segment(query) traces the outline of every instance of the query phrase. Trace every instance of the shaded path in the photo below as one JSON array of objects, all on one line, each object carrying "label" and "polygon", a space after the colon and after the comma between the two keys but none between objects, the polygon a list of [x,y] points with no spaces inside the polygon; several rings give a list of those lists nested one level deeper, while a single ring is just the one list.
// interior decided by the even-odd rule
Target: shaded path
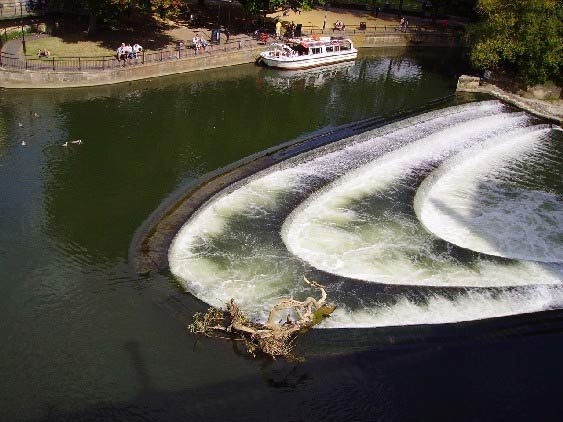
[{"label": "shaded path", "polygon": [[22,53],[23,53],[22,48],[22,41],[19,39],[14,39],[16,40],[11,40],[6,42],[2,47],[1,52],[21,57]]}]

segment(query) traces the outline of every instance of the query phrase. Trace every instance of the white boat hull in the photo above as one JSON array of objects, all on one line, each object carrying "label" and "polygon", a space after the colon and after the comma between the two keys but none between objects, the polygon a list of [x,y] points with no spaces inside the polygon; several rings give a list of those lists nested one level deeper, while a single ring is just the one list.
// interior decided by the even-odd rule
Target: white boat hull
[{"label": "white boat hull", "polygon": [[264,65],[275,68],[284,69],[291,69],[293,70],[310,68],[325,65],[337,63],[354,60],[357,58],[357,51],[355,49],[345,53],[329,54],[315,57],[311,57],[307,55],[286,57],[285,56],[275,57],[269,57],[267,52],[260,53],[261,60]]}]

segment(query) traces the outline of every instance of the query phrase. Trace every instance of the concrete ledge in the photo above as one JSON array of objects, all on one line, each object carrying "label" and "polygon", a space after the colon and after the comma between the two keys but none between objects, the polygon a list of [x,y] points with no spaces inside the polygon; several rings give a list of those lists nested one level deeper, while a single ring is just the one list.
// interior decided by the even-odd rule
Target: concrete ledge
[{"label": "concrete ledge", "polygon": [[471,89],[470,90],[478,89],[480,84],[480,78],[466,75],[463,75],[458,78],[457,86],[457,90],[460,91]]},{"label": "concrete ledge", "polygon": [[486,93],[539,117],[544,118],[560,125],[563,125],[563,105],[552,102],[526,98],[506,91],[494,85],[483,82],[480,78],[463,75],[458,79],[457,91],[462,92],[473,92]]}]

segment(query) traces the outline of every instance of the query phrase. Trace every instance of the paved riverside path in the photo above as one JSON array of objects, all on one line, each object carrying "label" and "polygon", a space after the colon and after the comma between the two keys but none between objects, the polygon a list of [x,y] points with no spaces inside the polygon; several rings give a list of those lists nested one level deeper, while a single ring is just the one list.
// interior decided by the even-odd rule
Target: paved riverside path
[{"label": "paved riverside path", "polygon": [[1,51],[2,52],[20,57],[23,55],[22,41],[19,39],[15,39],[17,40],[11,40],[5,43],[2,48]]}]

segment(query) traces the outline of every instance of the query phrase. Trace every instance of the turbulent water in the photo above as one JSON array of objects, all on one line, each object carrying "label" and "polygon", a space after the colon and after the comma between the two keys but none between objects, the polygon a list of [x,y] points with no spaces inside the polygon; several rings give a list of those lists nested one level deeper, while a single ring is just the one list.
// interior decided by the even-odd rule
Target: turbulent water
[{"label": "turbulent water", "polygon": [[330,298],[339,308],[323,327],[365,327],[444,323],[496,317],[563,307],[563,188],[560,181],[563,164],[563,132],[520,112],[514,112],[495,100],[433,111],[379,128],[284,162],[231,187],[215,196],[184,225],[174,240],[169,253],[171,270],[190,292],[206,302],[219,306],[233,296],[257,318],[263,318],[272,304],[284,296],[303,297],[310,292],[302,281],[302,275],[310,273],[326,284]]}]

